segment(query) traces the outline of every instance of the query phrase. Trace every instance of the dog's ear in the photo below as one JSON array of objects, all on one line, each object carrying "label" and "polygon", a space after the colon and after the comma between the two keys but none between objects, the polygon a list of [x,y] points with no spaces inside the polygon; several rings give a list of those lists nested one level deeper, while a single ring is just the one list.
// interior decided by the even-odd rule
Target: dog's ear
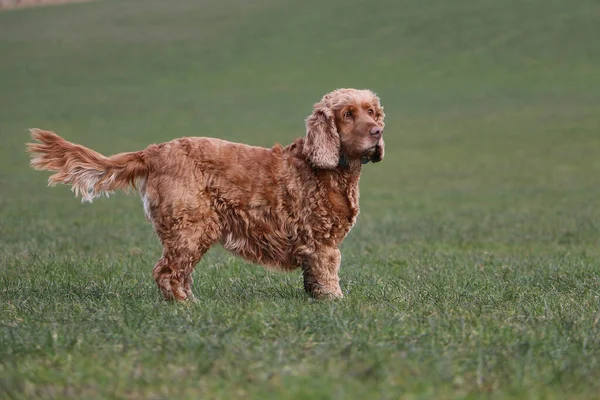
[{"label": "dog's ear", "polygon": [[375,111],[375,121],[383,128],[385,128],[385,122],[384,124],[385,115],[383,106],[381,104],[379,97],[373,93],[373,100]]},{"label": "dog's ear", "polygon": [[[386,126],[384,121],[385,117],[384,109],[382,105],[378,96],[373,93],[374,100],[375,116],[375,121],[383,128]],[[375,152],[371,158],[371,162],[375,163],[383,160],[385,153],[385,146],[383,137],[378,144]]]},{"label": "dog's ear", "polygon": [[306,119],[306,138],[304,144],[303,153],[309,160],[314,167],[324,169],[333,169],[337,167],[339,162],[340,148],[340,141],[339,134],[336,127],[334,112],[322,102],[315,104],[313,113]]}]

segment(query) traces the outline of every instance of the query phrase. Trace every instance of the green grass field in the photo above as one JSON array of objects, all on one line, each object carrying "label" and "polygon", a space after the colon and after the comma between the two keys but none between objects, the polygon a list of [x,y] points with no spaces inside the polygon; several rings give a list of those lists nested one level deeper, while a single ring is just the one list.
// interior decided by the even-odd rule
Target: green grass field
[{"label": "green grass field", "polygon": [[[360,398],[597,398],[600,392],[600,201],[600,4],[593,0],[492,0],[283,1],[269,0],[108,1],[0,12],[0,398],[290,398],[299,399]],[[30,170],[25,148],[30,127],[46,128],[106,154],[135,150],[180,136],[211,136],[258,145],[286,144],[304,133],[303,120],[323,94],[338,87],[372,88],[386,107],[386,158],[382,164],[366,165],[361,182],[361,216],[342,247],[341,284],[347,298],[333,302],[314,302],[303,292],[301,275],[265,271],[215,247],[194,271],[196,304],[163,303],[150,273],[162,250],[144,217],[139,196],[121,194],[82,205],[66,187],[46,188],[47,174]]]}]

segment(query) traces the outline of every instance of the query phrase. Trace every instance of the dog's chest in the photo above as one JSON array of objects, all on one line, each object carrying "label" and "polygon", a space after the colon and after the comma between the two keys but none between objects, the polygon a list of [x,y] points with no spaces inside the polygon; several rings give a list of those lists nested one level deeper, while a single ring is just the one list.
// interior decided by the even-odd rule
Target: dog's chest
[{"label": "dog's chest", "polygon": [[320,232],[324,239],[331,240],[338,243],[342,241],[355,223],[359,211],[358,196],[359,198],[358,186],[352,182],[344,182],[340,183],[336,182],[327,189],[326,200],[321,209],[323,212],[321,221],[316,226],[320,228]]},{"label": "dog's chest", "polygon": [[333,191],[328,193],[328,198],[331,209],[331,215],[341,223],[345,221],[351,226],[354,224],[358,211],[358,201],[351,197],[346,193]]}]

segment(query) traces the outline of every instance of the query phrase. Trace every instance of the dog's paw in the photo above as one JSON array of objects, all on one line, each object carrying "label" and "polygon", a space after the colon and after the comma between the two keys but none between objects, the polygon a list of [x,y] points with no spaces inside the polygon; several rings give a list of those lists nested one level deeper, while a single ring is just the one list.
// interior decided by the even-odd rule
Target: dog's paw
[{"label": "dog's paw", "polygon": [[312,297],[316,300],[331,300],[340,299],[344,297],[340,287],[332,288],[328,288],[321,286],[322,287],[317,287],[313,289],[311,293]]}]

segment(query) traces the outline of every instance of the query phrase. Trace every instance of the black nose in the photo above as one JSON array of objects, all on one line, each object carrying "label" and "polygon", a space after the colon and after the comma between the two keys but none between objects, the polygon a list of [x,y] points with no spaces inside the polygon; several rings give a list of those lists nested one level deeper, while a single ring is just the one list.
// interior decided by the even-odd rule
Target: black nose
[{"label": "black nose", "polygon": [[374,136],[379,137],[382,135],[383,131],[384,130],[380,127],[376,126],[372,128],[371,127],[370,134]]}]

